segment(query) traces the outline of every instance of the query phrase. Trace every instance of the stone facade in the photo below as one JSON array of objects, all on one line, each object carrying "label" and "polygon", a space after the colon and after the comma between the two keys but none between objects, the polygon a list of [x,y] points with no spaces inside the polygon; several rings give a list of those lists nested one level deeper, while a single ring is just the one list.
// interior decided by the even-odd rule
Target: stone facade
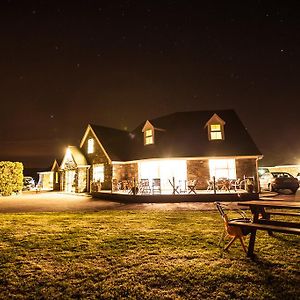
[{"label": "stone facade", "polygon": [[237,178],[243,179],[244,177],[249,178],[253,178],[254,182],[254,192],[258,192],[259,190],[259,183],[257,171],[257,160],[253,158],[254,159],[236,159],[236,172]]},{"label": "stone facade", "polygon": [[114,164],[113,169],[113,178],[117,180],[118,181],[136,178],[137,180],[138,176],[138,164],[136,163],[129,163],[127,164]]},{"label": "stone facade", "polygon": [[76,169],[77,173],[76,171],[77,177],[76,175],[77,180],[76,185],[76,192],[80,193],[85,192],[87,191],[88,169],[87,167],[81,167]]},{"label": "stone facade", "polygon": [[[187,180],[197,179],[198,181],[196,189],[206,189],[208,185],[207,181],[210,179],[209,162],[208,158],[207,160],[203,159],[204,160],[187,160]],[[243,179],[246,177],[253,178],[254,182],[254,191],[259,191],[258,184],[257,170],[256,163],[256,159],[236,159],[236,172],[237,178]]]},{"label": "stone facade", "polygon": [[[93,179],[93,165],[98,164],[103,164],[104,166],[104,181],[101,185],[101,189],[107,190],[111,189],[112,185],[112,164],[100,145],[98,143],[95,137],[91,131],[89,131],[84,143],[81,148],[82,153],[83,152],[89,163],[92,167],[90,169],[89,178]],[[88,140],[92,138],[93,140],[94,138],[94,149],[93,153],[88,153]],[[87,188],[90,190],[90,187]]]},{"label": "stone facade", "polygon": [[208,160],[188,160],[187,163],[187,180],[192,180],[197,179],[198,181],[196,187],[196,189],[206,189],[207,187],[207,181],[210,179],[209,166]]}]

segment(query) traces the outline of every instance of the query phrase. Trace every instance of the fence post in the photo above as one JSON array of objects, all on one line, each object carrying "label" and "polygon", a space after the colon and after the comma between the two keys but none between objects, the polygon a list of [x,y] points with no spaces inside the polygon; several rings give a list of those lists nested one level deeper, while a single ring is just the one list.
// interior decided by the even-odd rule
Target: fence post
[{"label": "fence post", "polygon": [[133,180],[134,185],[133,190],[133,195],[136,195],[136,181],[135,176]]},{"label": "fence post", "polygon": [[213,177],[213,186],[214,194],[216,194],[216,179],[214,175]]}]

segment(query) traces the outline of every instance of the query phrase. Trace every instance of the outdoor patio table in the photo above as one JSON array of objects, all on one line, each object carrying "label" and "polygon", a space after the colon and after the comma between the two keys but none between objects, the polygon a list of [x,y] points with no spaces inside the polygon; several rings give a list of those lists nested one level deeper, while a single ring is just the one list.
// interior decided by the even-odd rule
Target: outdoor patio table
[{"label": "outdoor patio table", "polygon": [[170,179],[168,180],[173,189],[173,194],[180,194],[179,190],[178,190],[180,186],[175,184],[175,178],[173,177],[171,181]]},{"label": "outdoor patio table", "polygon": [[216,184],[219,191],[220,190],[230,191],[230,180],[226,179],[219,179]]},{"label": "outdoor patio table", "polygon": [[274,214],[300,216],[300,213],[293,213],[285,212],[278,213],[267,210],[270,209],[281,209],[296,210],[300,211],[300,202],[293,202],[281,200],[255,200],[251,201],[238,202],[238,206],[245,206],[249,207],[253,215],[253,219],[252,223],[243,224],[237,221],[230,222],[230,225],[237,226],[250,230],[250,237],[248,251],[247,256],[251,257],[253,256],[256,234],[256,230],[266,230],[271,236],[273,231],[279,232],[283,233],[300,234],[300,222],[290,221],[279,221],[271,220],[271,215]]}]

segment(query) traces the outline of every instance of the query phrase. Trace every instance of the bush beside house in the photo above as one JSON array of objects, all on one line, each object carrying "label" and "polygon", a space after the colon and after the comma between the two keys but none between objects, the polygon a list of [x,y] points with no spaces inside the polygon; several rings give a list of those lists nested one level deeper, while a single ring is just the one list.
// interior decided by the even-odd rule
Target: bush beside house
[{"label": "bush beside house", "polygon": [[15,192],[17,192],[16,193],[21,191],[23,187],[23,164],[20,162],[0,161],[0,194],[3,196],[8,196]]}]

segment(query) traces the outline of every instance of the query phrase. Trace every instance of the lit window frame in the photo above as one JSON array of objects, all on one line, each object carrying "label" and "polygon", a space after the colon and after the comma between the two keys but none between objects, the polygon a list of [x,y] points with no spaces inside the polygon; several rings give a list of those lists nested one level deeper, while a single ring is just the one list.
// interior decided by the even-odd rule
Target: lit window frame
[{"label": "lit window frame", "polygon": [[217,141],[224,140],[224,134],[223,125],[219,123],[211,123],[213,124],[209,124],[209,140],[212,141]]},{"label": "lit window frame", "polygon": [[93,167],[93,172],[92,176],[93,182],[104,182],[105,178],[105,168],[104,164],[94,164]]},{"label": "lit window frame", "polygon": [[87,147],[87,153],[90,154],[94,153],[94,145],[95,143],[93,138],[89,138],[88,140]]},{"label": "lit window frame", "polygon": [[149,145],[154,144],[154,130],[151,128],[147,129],[146,129],[144,133],[144,145]]},{"label": "lit window frame", "polygon": [[217,180],[221,178],[235,179],[237,178],[236,169],[237,169],[236,165],[236,161],[233,157],[229,159],[209,159],[209,164],[210,178],[216,177],[214,178]]}]

